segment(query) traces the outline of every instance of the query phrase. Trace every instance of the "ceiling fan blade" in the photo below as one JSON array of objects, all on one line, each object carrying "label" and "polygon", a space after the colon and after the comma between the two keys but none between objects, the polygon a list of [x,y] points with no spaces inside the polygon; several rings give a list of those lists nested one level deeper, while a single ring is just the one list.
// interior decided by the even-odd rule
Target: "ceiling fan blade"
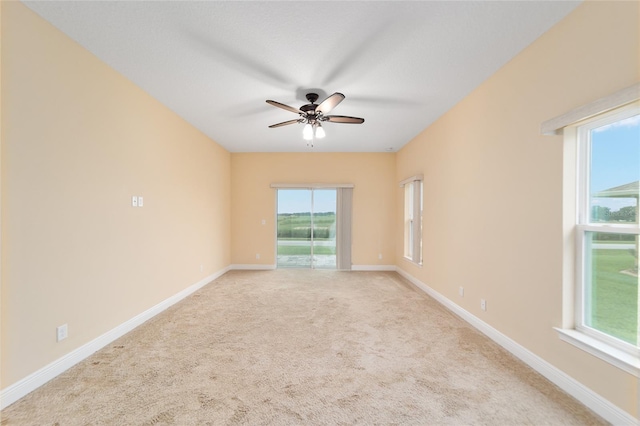
[{"label": "ceiling fan blade", "polygon": [[266,100],[267,103],[274,106],[278,107],[297,114],[303,114],[303,112],[298,109],[295,108],[272,100]]},{"label": "ceiling fan blade", "polygon": [[320,112],[323,114],[327,114],[341,102],[345,99],[345,96],[341,93],[336,92],[328,97],[318,105],[315,112]]},{"label": "ceiling fan blade", "polygon": [[362,118],[345,116],[335,115],[331,115],[329,116],[325,116],[326,121],[337,123],[343,123],[360,124],[366,121]]},{"label": "ceiling fan blade", "polygon": [[268,126],[270,128],[275,128],[287,125],[294,124],[299,122],[299,119],[294,119],[296,120],[291,120],[275,124]]}]

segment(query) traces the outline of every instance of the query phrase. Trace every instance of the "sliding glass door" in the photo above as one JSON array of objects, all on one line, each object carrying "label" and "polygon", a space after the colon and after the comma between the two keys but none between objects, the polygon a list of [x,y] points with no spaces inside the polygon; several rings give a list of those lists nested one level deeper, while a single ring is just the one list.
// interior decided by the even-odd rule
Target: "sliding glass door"
[{"label": "sliding glass door", "polygon": [[312,192],[313,203],[312,216],[313,235],[312,243],[313,263],[312,267],[334,269],[336,268],[336,189],[314,189]]},{"label": "sliding glass door", "polygon": [[282,268],[321,268],[336,269],[336,189],[278,189],[277,194],[277,267]]}]

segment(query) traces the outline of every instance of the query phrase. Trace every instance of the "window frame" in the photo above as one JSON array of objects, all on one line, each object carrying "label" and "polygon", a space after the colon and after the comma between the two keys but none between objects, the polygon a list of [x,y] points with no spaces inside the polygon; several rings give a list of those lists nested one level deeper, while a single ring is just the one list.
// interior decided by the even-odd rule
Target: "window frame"
[{"label": "window frame", "polygon": [[[620,348],[616,342],[611,342],[608,335],[594,330],[585,333],[582,327],[577,327],[582,301],[578,304],[579,291],[583,291],[577,283],[582,283],[584,258],[583,239],[586,231],[601,231],[604,227],[582,224],[578,215],[581,209],[578,204],[584,197],[580,198],[580,193],[584,188],[579,187],[578,173],[585,165],[579,163],[578,127],[588,122],[595,121],[616,115],[619,111],[629,108],[640,107],[640,82],[609,95],[578,107],[542,123],[540,128],[543,135],[563,135],[563,141],[562,230],[563,252],[562,267],[562,318],[560,326],[554,328],[560,339],[636,377],[640,377],[640,352],[635,349],[628,351]],[[617,233],[620,228],[617,224],[606,224],[607,229]]]},{"label": "window frame", "polygon": [[[419,266],[423,264],[422,232],[423,226],[423,175],[416,175],[401,181],[399,186],[403,188],[403,258]],[[407,199],[407,193],[410,193],[410,199]],[[409,220],[409,226],[406,225]],[[408,207],[410,211],[407,211]]]},{"label": "window frame", "polygon": [[574,311],[575,315],[575,330],[614,348],[628,353],[633,356],[640,357],[640,341],[635,345],[621,340],[611,335],[586,325],[585,315],[587,300],[586,290],[588,276],[586,272],[589,267],[588,257],[589,245],[587,233],[593,232],[609,234],[629,234],[636,235],[640,234],[640,225],[636,222],[627,224],[621,223],[593,222],[591,218],[590,186],[591,176],[591,131],[606,125],[615,123],[640,114],[640,105],[633,103],[614,110],[582,121],[575,125],[576,131],[577,167],[576,178],[576,210],[577,214],[575,227],[576,241],[576,270]]}]

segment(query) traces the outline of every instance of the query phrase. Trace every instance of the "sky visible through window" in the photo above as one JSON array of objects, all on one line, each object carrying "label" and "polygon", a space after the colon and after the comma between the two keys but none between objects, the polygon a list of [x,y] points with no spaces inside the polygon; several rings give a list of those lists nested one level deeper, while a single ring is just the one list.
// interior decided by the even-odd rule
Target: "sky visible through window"
[{"label": "sky visible through window", "polygon": [[[282,189],[278,191],[278,213],[304,213],[310,211],[311,201],[311,191],[306,189]],[[336,189],[317,189],[313,191],[314,213],[331,212],[336,212]]]},{"label": "sky visible through window", "polygon": [[[594,129],[591,134],[591,177],[590,188],[592,195],[596,192],[635,182],[640,180],[640,114],[621,121]],[[605,207],[609,207],[612,211],[616,211],[625,206],[635,206],[635,198],[598,198],[593,200],[593,204]]]}]

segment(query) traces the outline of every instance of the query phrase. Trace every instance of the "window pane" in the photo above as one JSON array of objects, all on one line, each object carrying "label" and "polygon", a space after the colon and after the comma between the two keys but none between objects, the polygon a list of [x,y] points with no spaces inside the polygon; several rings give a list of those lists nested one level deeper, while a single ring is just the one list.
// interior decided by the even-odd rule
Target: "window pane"
[{"label": "window pane", "polygon": [[586,232],[585,263],[584,325],[603,332],[626,342],[636,345],[638,337],[638,235],[628,234],[593,232]]},{"label": "window pane", "polygon": [[413,187],[414,183],[407,183],[404,187],[404,256],[409,258],[413,257],[413,195],[414,190]]},{"label": "window pane", "polygon": [[277,193],[277,268],[315,268],[336,269],[336,189],[279,189]]},{"label": "window pane", "polygon": [[420,210],[419,208],[420,214],[418,219],[419,221],[420,230],[419,233],[420,237],[419,246],[419,252],[418,261],[421,265],[423,261],[423,245],[422,241],[423,221],[423,207],[424,207],[423,203],[424,185],[422,181],[419,182],[420,188],[419,192],[420,204]]},{"label": "window pane", "polygon": [[317,189],[313,191],[313,263],[315,268],[336,269],[336,263],[336,189]]},{"label": "window pane", "polygon": [[277,228],[277,264],[278,268],[294,267],[292,268],[311,267],[311,191],[294,189],[290,190],[284,189],[279,189],[277,195],[277,217],[278,221]]},{"label": "window pane", "polygon": [[591,158],[589,194],[590,223],[638,223],[638,207],[640,171],[640,114],[590,130],[591,150]]}]

